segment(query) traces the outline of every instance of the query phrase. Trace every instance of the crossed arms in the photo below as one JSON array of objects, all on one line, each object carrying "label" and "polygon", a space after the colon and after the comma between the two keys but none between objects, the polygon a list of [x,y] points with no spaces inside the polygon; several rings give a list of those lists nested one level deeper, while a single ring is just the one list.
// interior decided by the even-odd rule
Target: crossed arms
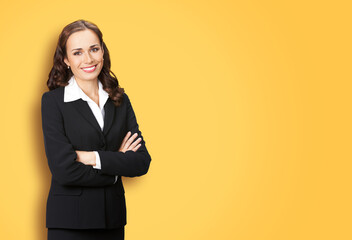
[{"label": "crossed arms", "polygon": [[[70,142],[65,133],[63,120],[63,116],[53,95],[47,92],[43,94],[41,101],[42,122],[45,150],[48,161],[49,168],[53,176],[53,178],[63,185],[78,186],[105,186],[114,184],[116,175],[131,177],[141,176],[147,173],[150,165],[151,158],[147,150],[137,122],[135,114],[130,101],[126,93],[124,96],[127,106],[127,128],[131,133],[137,133],[129,139],[127,134],[118,152],[97,150],[100,157],[101,165],[101,169],[95,169],[91,166],[95,163],[80,161],[80,153],[76,151]],[[136,136],[140,136],[140,140],[133,142],[132,142]],[[136,145],[139,141],[140,144]]]}]

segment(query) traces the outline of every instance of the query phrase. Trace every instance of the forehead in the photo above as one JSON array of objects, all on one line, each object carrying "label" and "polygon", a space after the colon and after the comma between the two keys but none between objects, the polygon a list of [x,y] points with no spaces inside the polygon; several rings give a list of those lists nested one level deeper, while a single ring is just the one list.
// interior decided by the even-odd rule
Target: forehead
[{"label": "forehead", "polygon": [[82,31],[81,31],[71,34],[66,43],[66,46],[67,50],[78,48],[89,48],[91,45],[100,43],[99,40],[98,36],[91,30],[87,29]]}]

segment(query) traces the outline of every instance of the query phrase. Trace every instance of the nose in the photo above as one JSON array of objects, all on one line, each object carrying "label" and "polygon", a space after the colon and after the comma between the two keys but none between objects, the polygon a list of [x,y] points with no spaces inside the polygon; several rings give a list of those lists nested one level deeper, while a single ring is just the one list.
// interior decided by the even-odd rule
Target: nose
[{"label": "nose", "polygon": [[92,61],[92,57],[91,57],[89,52],[85,54],[84,62],[87,63],[91,63]]}]

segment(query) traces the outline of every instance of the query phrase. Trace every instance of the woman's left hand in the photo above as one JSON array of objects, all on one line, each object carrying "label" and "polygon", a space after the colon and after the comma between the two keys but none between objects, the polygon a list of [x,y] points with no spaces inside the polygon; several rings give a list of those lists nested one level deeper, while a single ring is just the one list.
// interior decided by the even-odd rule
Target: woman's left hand
[{"label": "woman's left hand", "polygon": [[80,151],[76,150],[75,152],[77,153],[77,157],[76,161],[80,162],[86,165],[90,165],[95,166],[96,164],[96,162],[95,153],[91,151]]}]

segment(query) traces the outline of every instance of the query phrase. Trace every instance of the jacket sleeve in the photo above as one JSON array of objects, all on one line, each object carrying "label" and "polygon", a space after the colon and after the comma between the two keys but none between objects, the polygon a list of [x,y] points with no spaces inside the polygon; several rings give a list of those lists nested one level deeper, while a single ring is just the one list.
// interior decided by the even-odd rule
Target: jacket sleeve
[{"label": "jacket sleeve", "polygon": [[127,94],[124,94],[124,98],[123,101],[126,101],[127,107],[127,113],[126,117],[127,125],[127,131],[131,131],[131,136],[135,133],[139,133],[136,139],[141,136],[140,146],[136,152],[131,150],[124,152],[109,151],[105,151],[97,150],[100,156],[101,164],[101,171],[106,174],[113,175],[117,175],[129,177],[134,177],[143,175],[147,173],[150,165],[151,159],[146,147],[145,142],[141,134],[133,108]]},{"label": "jacket sleeve", "polygon": [[76,161],[77,155],[74,148],[65,134],[63,118],[56,101],[55,100],[53,95],[47,94],[50,92],[47,92],[42,95],[41,103],[42,123],[45,151],[48,162],[49,168],[54,179],[63,185],[72,186],[105,186],[114,184],[115,176],[107,175],[89,165],[84,165],[83,163]]}]

